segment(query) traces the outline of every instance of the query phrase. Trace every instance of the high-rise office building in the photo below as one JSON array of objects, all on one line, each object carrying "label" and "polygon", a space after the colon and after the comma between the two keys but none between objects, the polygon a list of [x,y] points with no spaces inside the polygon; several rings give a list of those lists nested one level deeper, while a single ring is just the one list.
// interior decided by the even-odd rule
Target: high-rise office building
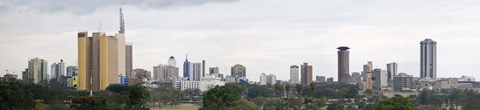
[{"label": "high-rise office building", "polygon": [[176,67],[176,62],[175,57],[171,56],[172,57],[169,57],[168,61],[168,65],[171,66]]},{"label": "high-rise office building", "polygon": [[295,65],[291,65],[293,66],[290,66],[290,84],[299,84],[299,66]]},{"label": "high-rise office building", "polygon": [[263,72],[260,76],[260,79],[259,84],[262,85],[266,85],[267,83],[267,75],[264,73]]},{"label": "high-rise office building", "polygon": [[192,81],[201,81],[202,79],[202,63],[198,63],[192,62],[191,64],[190,62],[189,69],[189,77],[190,75],[189,80]]},{"label": "high-rise office building", "polygon": [[373,87],[372,73],[373,69],[373,65],[371,61],[368,61],[367,64],[363,65],[363,69],[362,74],[364,82],[363,85],[363,89],[372,89]]},{"label": "high-rise office building", "polygon": [[105,89],[108,85],[112,84],[116,84],[119,82],[118,77],[118,44],[117,46],[118,41],[116,37],[112,36],[107,36],[103,33],[99,32],[94,32],[92,37],[88,37],[88,32],[78,32],[78,70],[79,74],[78,79],[78,90],[101,90]]},{"label": "high-rise office building", "polygon": [[237,64],[231,67],[231,77],[246,77],[246,67],[240,64]]},{"label": "high-rise office building", "polygon": [[205,60],[202,60],[202,71],[201,69],[202,73],[202,77],[205,77]]},{"label": "high-rise office building", "polygon": [[125,49],[125,74],[123,74],[127,77],[125,78],[131,78],[133,70],[133,49],[132,45],[134,44],[128,42],[127,44],[126,42]]},{"label": "high-rise office building", "polygon": [[266,76],[266,83],[270,85],[275,85],[276,83],[276,76],[274,74],[270,74]]},{"label": "high-rise office building", "polygon": [[437,75],[436,71],[437,67],[436,54],[436,46],[437,42],[432,40],[433,39],[426,39],[420,42],[421,45],[420,48],[421,53],[420,58],[421,61],[420,66],[420,77],[423,78],[428,78],[435,79]]},{"label": "high-rise office building", "polygon": [[350,83],[349,66],[349,53],[348,49],[350,49],[351,48],[344,46],[342,46],[337,48],[338,50],[338,82],[341,83]]},{"label": "high-rise office building", "polygon": [[190,71],[190,62],[188,60],[188,56],[186,56],[186,58],[183,64],[183,77],[185,78],[189,78],[190,76],[189,77]]},{"label": "high-rise office building", "polygon": [[209,74],[218,73],[219,73],[219,67],[209,67]]},{"label": "high-rise office building", "polygon": [[26,80],[30,82],[37,83],[39,83],[44,80],[48,80],[47,74],[48,76],[47,69],[47,65],[48,65],[46,60],[38,58],[32,58],[34,59],[30,59],[28,63],[28,74],[26,76]]},{"label": "high-rise office building", "polygon": [[28,73],[28,68],[25,68],[24,72],[23,70],[22,73],[22,80],[25,81],[29,81],[28,77],[29,71]]},{"label": "high-rise office building", "polygon": [[127,52],[129,46],[125,45],[125,32],[123,16],[122,10],[120,8],[120,31],[114,36],[106,36],[105,33],[99,32],[94,32],[91,37],[88,36],[88,32],[79,32],[78,35],[78,84],[77,90],[103,90],[111,84],[118,84],[120,80],[119,75],[123,74],[127,74],[126,72],[129,66],[127,63],[129,58],[131,62],[131,56],[127,56],[132,52]]},{"label": "high-rise office building", "polygon": [[52,77],[50,78],[62,78],[60,77],[65,76],[65,62],[64,64],[63,59],[61,59],[60,62],[56,63],[53,63],[51,66],[51,75]]},{"label": "high-rise office building", "polygon": [[388,77],[388,81],[393,81],[394,76],[398,74],[398,64],[394,62],[390,63],[388,63],[387,66]]},{"label": "high-rise office building", "polygon": [[67,86],[70,87],[74,86],[73,85],[73,82],[74,78],[78,75],[78,71],[77,66],[68,66],[66,69],[66,70]]},{"label": "high-rise office building", "polygon": [[305,64],[304,62],[302,66],[301,64],[301,84],[304,85],[309,85],[312,81],[313,75],[312,77],[313,71],[313,69],[311,65],[307,65],[309,64],[305,62]]},{"label": "high-rise office building", "polygon": [[380,90],[384,89],[388,87],[388,82],[387,71],[385,70],[378,69],[374,69],[373,72],[373,82],[374,80],[373,88],[376,90]]}]

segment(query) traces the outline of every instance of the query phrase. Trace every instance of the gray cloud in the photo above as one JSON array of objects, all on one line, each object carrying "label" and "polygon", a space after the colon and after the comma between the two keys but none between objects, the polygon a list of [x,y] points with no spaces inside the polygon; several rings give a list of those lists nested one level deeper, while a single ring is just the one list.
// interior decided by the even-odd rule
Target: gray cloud
[{"label": "gray cloud", "polygon": [[117,5],[124,6],[134,6],[146,9],[153,8],[181,7],[184,6],[196,6],[203,5],[209,3],[219,3],[234,2],[239,0],[5,0],[0,2],[0,14],[10,11],[15,10],[19,12],[28,11],[53,12],[64,11],[70,11],[75,14],[80,15],[90,14],[94,12],[97,8]]}]

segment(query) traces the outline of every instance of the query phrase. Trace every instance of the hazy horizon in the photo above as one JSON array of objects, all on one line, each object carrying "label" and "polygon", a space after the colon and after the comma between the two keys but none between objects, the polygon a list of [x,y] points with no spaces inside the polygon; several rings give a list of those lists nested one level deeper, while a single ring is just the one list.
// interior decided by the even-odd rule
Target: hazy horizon
[{"label": "hazy horizon", "polygon": [[119,29],[118,9],[122,6],[125,19],[126,31],[126,42],[133,42],[133,68],[142,68],[152,71],[154,66],[160,64],[166,64],[169,57],[174,56],[180,69],[179,76],[183,75],[182,66],[186,53],[190,62],[200,62],[206,59],[206,68],[218,66],[222,74],[230,76],[230,67],[238,63],[246,66],[248,80],[258,81],[261,73],[274,74],[281,80],[289,80],[289,66],[307,62],[313,66],[313,81],[317,75],[337,78],[337,46],[350,46],[350,72],[362,72],[362,66],[371,60],[375,68],[386,69],[386,63],[397,62],[399,67],[399,71],[419,77],[420,55],[420,41],[430,38],[437,42],[437,77],[459,77],[463,75],[480,77],[480,71],[475,69],[480,65],[472,61],[480,61],[479,51],[480,33],[480,16],[474,13],[480,9],[480,1],[436,1],[432,0],[422,1],[409,0],[405,1],[320,1],[300,0],[296,1],[284,0],[209,0],[153,1],[141,0],[136,2],[107,0],[103,1],[88,0],[84,1],[54,1],[12,0],[14,1],[0,1],[0,50],[4,54],[0,58],[0,75],[4,75],[6,70],[13,71],[20,77],[30,58],[39,57],[48,61],[48,73],[50,74],[50,65],[63,59],[67,66],[75,65],[77,61],[77,32],[88,31],[91,37],[92,32],[101,31],[113,36]]}]

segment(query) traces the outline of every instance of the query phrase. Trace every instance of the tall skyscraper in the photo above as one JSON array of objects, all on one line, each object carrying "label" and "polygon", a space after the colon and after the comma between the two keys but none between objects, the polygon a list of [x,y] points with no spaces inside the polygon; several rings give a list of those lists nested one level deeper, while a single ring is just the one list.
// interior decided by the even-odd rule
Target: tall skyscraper
[{"label": "tall skyscraper", "polygon": [[387,66],[388,77],[388,81],[393,81],[394,75],[395,77],[398,73],[398,64],[394,62],[390,63],[388,63]]},{"label": "tall skyscraper", "polygon": [[349,66],[349,53],[348,49],[350,49],[351,48],[344,46],[340,46],[342,47],[338,47],[339,51],[337,52],[338,54],[338,82],[343,83],[350,83]]},{"label": "tall skyscraper", "polygon": [[205,77],[205,60],[202,60],[202,77]]},{"label": "tall skyscraper", "polygon": [[371,61],[370,62],[369,60],[367,64],[363,65],[363,69],[362,74],[364,82],[363,86],[365,86],[362,88],[367,89],[372,89],[373,87],[372,73],[373,69],[373,65]]},{"label": "tall skyscraper", "polygon": [[127,77],[125,78],[131,78],[133,70],[133,48],[132,46],[133,44],[129,42],[130,43],[126,43],[125,48],[125,74],[123,74]]},{"label": "tall skyscraper", "polygon": [[60,77],[65,76],[65,62],[64,64],[63,59],[61,59],[60,62],[56,63],[53,63],[51,66],[51,75],[52,77],[50,78],[62,78]]},{"label": "tall skyscraper", "polygon": [[387,71],[385,70],[378,69],[374,69],[373,72],[373,76],[374,86],[373,84],[374,89],[379,90],[381,90],[388,87],[388,82]]},{"label": "tall skyscraper", "polygon": [[291,65],[293,66],[290,66],[290,84],[299,84],[299,66],[295,65]]},{"label": "tall skyscraper", "polygon": [[231,77],[246,77],[246,67],[240,64],[237,64],[231,67]]},{"label": "tall skyscraper", "polygon": [[202,63],[196,63],[192,62],[191,64],[190,62],[189,71],[189,77],[190,75],[189,80],[192,81],[201,81],[202,79]]},{"label": "tall skyscraper", "polygon": [[106,36],[105,33],[99,32],[94,32],[92,36],[88,38],[88,32],[78,32],[78,79],[77,90],[103,90],[111,84],[118,84],[120,80],[118,75],[125,74],[129,74],[125,72],[130,68],[131,62],[131,45],[125,45],[125,30],[122,10],[120,8],[120,31],[114,36]]},{"label": "tall skyscraper", "polygon": [[219,67],[210,67],[209,70],[209,74],[217,73],[221,73],[219,71]]},{"label": "tall skyscraper", "polygon": [[46,60],[38,58],[32,58],[34,59],[30,59],[28,63],[28,74],[25,76],[27,77],[26,80],[35,83],[39,83],[44,80],[48,80],[47,74],[48,76],[47,69],[47,65],[48,65]]},{"label": "tall skyscraper", "polygon": [[267,83],[267,77],[265,73],[262,73],[260,76],[260,82],[259,80],[260,85],[266,85]]},{"label": "tall skyscraper", "polygon": [[99,32],[94,32],[92,37],[88,37],[88,32],[78,32],[78,70],[79,74],[78,79],[78,90],[102,90],[106,88],[110,84],[115,84],[119,82],[118,77],[118,41],[116,37],[111,36],[107,36],[103,33]]},{"label": "tall skyscraper", "polygon": [[307,65],[309,64],[305,62],[305,64],[304,62],[302,66],[301,64],[301,84],[304,85],[309,85],[312,81],[313,75],[312,77],[313,71],[313,69],[311,65]]},{"label": "tall skyscraper", "polygon": [[436,70],[437,70],[436,51],[436,46],[437,42],[432,40],[433,39],[426,39],[420,42],[421,45],[420,48],[421,53],[420,64],[420,77],[423,78],[430,78],[435,79],[437,75]]},{"label": "tall skyscraper", "polygon": [[168,65],[171,66],[176,67],[176,62],[175,57],[171,56],[172,57],[169,57],[168,61]]},{"label": "tall skyscraper", "polygon": [[183,77],[186,78],[190,77],[190,74],[189,76],[190,72],[190,62],[188,60],[188,56],[186,56],[186,58],[183,64]]}]

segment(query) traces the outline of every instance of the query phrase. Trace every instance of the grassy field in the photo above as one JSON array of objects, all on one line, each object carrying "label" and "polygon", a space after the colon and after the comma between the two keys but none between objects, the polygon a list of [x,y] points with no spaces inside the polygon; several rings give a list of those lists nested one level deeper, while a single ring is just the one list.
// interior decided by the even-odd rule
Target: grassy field
[{"label": "grassy field", "polygon": [[152,110],[198,110],[199,108],[200,107],[193,104],[189,104],[183,103],[185,104],[178,105],[175,107],[165,106],[160,109],[158,108],[158,104],[157,106],[152,106],[151,104],[150,109]]}]

